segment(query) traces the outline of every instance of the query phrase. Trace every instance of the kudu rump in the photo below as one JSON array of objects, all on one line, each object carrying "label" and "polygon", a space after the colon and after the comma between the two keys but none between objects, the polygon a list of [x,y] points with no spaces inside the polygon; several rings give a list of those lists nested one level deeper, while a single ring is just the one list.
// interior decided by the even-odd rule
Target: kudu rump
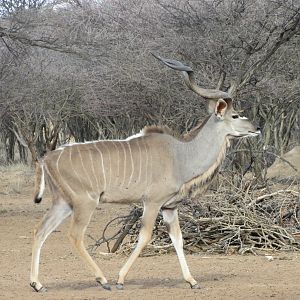
[{"label": "kudu rump", "polygon": [[176,250],[184,278],[192,288],[200,288],[190,273],[183,251],[183,241],[178,219],[177,206],[183,197],[195,186],[202,187],[210,182],[223,161],[231,137],[257,136],[259,129],[255,127],[245,118],[240,116],[234,111],[231,98],[228,93],[217,90],[203,89],[195,84],[193,70],[179,62],[155,56],[166,65],[176,70],[183,72],[185,82],[189,88],[208,101],[210,114],[202,124],[197,126],[186,136],[181,139],[173,136],[166,129],[159,127],[145,127],[141,133],[124,140],[105,140],[65,145],[49,153],[38,163],[36,172],[35,203],[41,202],[46,180],[53,197],[53,204],[34,232],[30,284],[36,292],[47,290],[42,285],[38,278],[40,251],[44,242],[51,232],[66,218],[71,215],[71,225],[69,235],[70,240],[77,250],[84,261],[90,266],[96,278],[103,288],[110,290],[111,288],[105,276],[86,250],[84,244],[84,235],[93,212],[99,203],[103,202],[116,203],[130,203],[142,201],[144,206],[141,229],[136,247],[127,261],[120,271],[117,283],[117,289],[123,289],[124,280],[130,268],[145,246],[150,241],[154,224],[160,208],[171,239]]}]

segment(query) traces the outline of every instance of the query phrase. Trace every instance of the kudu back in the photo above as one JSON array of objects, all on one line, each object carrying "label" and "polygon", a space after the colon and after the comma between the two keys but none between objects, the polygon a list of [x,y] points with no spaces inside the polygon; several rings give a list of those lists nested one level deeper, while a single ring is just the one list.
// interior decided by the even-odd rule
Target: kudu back
[{"label": "kudu back", "polygon": [[192,288],[199,288],[198,284],[190,273],[183,251],[183,241],[178,219],[177,206],[183,197],[189,193],[192,188],[201,188],[207,185],[217,172],[225,156],[230,139],[257,135],[260,131],[245,118],[241,117],[234,111],[230,95],[223,91],[200,88],[195,82],[192,69],[177,61],[154,56],[166,65],[183,73],[185,82],[189,88],[208,101],[210,111],[210,115],[200,126],[196,126],[188,135],[182,138],[176,138],[165,128],[152,126],[144,128],[141,133],[125,140],[106,140],[66,145],[46,154],[39,162],[36,169],[35,202],[40,202],[47,182],[53,198],[53,205],[38,225],[34,232],[30,285],[37,292],[46,290],[38,279],[40,252],[42,245],[51,232],[67,217],[71,215],[71,222],[69,238],[81,257],[93,271],[97,282],[105,289],[111,289],[103,273],[84,247],[84,235],[93,212],[99,203],[106,202],[124,203],[143,202],[144,208],[142,219],[142,224],[137,245],[128,260],[120,270],[117,285],[117,289],[123,289],[124,279],[133,263],[150,240],[154,224],[160,208],[171,239],[176,250],[184,278]]}]

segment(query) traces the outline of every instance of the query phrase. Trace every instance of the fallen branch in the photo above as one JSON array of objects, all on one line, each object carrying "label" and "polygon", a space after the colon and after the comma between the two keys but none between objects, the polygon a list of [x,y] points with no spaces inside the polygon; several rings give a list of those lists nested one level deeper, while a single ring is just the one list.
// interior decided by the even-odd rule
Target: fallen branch
[{"label": "fallen branch", "polygon": [[[217,191],[206,196],[202,196],[201,200],[189,199],[179,207],[179,218],[184,241],[184,248],[191,253],[199,253],[199,251],[205,251],[221,253],[230,253],[234,252],[242,254],[247,253],[255,254],[259,250],[267,251],[290,250],[300,250],[300,224],[298,219],[300,214],[299,192],[293,186],[266,194],[260,194],[265,190],[249,190],[245,191],[234,188],[234,193],[228,189],[228,184],[224,184]],[[110,238],[104,238],[104,232],[100,240],[94,246],[98,245],[109,240],[116,240],[111,252],[117,251],[129,254],[136,245],[141,225],[140,218],[143,210],[141,206],[134,206],[129,215],[117,220],[122,223],[120,230]],[[153,233],[153,238],[146,251],[146,255],[161,254],[174,249],[163,221],[161,212],[157,218]]]}]

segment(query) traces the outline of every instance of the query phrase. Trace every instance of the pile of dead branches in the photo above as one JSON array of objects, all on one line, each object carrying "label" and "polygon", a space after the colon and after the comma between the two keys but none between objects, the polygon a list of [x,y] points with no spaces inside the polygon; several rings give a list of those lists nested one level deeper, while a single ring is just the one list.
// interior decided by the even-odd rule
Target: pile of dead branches
[{"label": "pile of dead branches", "polygon": [[[250,252],[255,254],[262,250],[300,250],[300,200],[299,185],[286,186],[281,189],[262,188],[256,189],[246,185],[241,188],[229,186],[225,180],[216,191],[210,191],[204,196],[185,199],[179,207],[179,216],[184,242],[185,249],[190,252],[207,251],[221,253],[245,253]],[[142,206],[134,206],[129,215],[112,220],[105,229],[101,237],[94,242],[93,249],[106,242],[109,252],[121,251],[129,254],[136,244],[141,224],[140,219],[142,212]],[[145,253],[164,253],[174,249],[160,213],[157,219],[152,240]],[[117,222],[119,227],[116,233],[110,237],[106,237],[106,231],[109,226],[116,226]]]}]

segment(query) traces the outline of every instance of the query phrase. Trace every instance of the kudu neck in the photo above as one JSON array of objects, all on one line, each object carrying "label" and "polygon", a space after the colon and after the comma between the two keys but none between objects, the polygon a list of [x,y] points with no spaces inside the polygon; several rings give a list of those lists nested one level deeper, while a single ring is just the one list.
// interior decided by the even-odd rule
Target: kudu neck
[{"label": "kudu neck", "polygon": [[188,182],[194,178],[200,176],[213,168],[217,168],[220,164],[224,158],[225,153],[227,146],[227,134],[223,127],[224,127],[223,122],[219,122],[213,114],[206,123],[194,138],[183,146],[181,150],[181,170],[184,182]]}]

